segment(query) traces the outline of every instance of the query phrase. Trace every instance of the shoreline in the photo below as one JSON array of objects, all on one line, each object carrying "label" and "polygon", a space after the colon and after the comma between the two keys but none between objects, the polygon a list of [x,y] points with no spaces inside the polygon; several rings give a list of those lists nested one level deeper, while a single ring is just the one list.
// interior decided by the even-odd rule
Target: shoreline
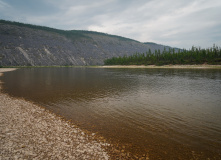
[{"label": "shoreline", "polygon": [[157,68],[180,69],[221,69],[221,65],[215,65],[203,64],[197,65],[199,64],[189,65],[182,65],[178,64],[174,65],[170,64],[172,65],[164,65],[160,66],[154,65],[106,65],[88,66],[9,66],[5,66],[2,68],[0,68],[0,72],[5,72],[10,71],[21,68],[148,68],[155,68],[159,69]]},{"label": "shoreline", "polygon": [[[87,133],[82,130],[71,123],[54,114],[47,110],[42,107],[36,105],[23,99],[11,97],[1,91],[1,81],[0,83],[0,129],[0,157],[4,159],[103,159],[110,159],[111,157],[107,151],[109,149],[110,150],[111,145],[107,143],[98,140],[98,139],[94,133]],[[16,68],[0,68],[0,77],[5,72],[16,70]]]},{"label": "shoreline", "polygon": [[[140,157],[143,159],[149,159],[148,154],[144,156],[130,153],[125,147],[115,142],[113,143],[108,141],[97,133],[93,133],[86,130],[82,129],[63,117],[52,112],[41,106],[35,104],[22,98],[15,98],[10,96],[6,93],[3,93],[1,86],[2,82],[0,81],[0,146],[0,158],[7,159],[94,159],[98,160],[115,159],[136,159]],[[0,77],[5,72],[13,71],[20,68],[0,68]]]},{"label": "shoreline", "polygon": [[144,66],[146,65],[110,65],[98,66],[98,68],[143,68],[152,69],[154,68],[158,69],[162,68],[169,69],[221,69],[221,65],[210,65],[205,64],[201,65],[161,65],[163,66],[150,65]]}]

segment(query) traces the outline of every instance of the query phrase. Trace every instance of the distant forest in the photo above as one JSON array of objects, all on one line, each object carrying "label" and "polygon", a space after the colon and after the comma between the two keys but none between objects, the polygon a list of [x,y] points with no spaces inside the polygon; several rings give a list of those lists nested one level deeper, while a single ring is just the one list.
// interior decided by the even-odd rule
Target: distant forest
[{"label": "distant forest", "polygon": [[155,51],[153,54],[149,48],[149,52],[143,53],[134,53],[136,54],[130,56],[116,57],[104,60],[104,64],[107,65],[158,65],[179,64],[205,64],[203,63],[210,64],[217,64],[221,65],[221,48],[215,45],[213,45],[213,47],[206,49],[201,49],[199,46],[198,48],[193,46],[192,49],[188,50],[185,49],[179,50],[176,53],[175,49],[169,48],[169,50],[164,49],[162,53],[160,50],[155,50]]}]

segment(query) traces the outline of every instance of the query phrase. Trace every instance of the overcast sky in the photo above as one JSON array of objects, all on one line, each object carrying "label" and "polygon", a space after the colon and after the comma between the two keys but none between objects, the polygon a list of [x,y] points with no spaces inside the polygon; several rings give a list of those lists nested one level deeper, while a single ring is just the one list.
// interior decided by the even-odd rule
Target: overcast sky
[{"label": "overcast sky", "polygon": [[189,49],[192,45],[204,48],[211,47],[214,43],[221,47],[221,0],[0,0],[0,19],[15,21],[51,27],[59,29],[70,30],[76,29],[79,30],[89,30],[107,33],[121,36],[137,40],[141,42],[153,42],[170,46]]}]

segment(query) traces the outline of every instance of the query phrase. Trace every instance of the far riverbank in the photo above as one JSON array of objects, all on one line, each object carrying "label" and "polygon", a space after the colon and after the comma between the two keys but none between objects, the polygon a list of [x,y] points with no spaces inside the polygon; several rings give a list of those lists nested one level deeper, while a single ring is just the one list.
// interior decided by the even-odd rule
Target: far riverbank
[{"label": "far riverbank", "polygon": [[12,71],[18,68],[48,68],[65,67],[74,67],[78,68],[78,67],[82,68],[86,67],[87,68],[156,68],[179,69],[221,69],[221,65],[213,65],[203,64],[201,65],[163,65],[159,66],[155,65],[110,65],[92,66],[9,66],[5,66],[2,68],[0,68],[0,72],[3,72]]},{"label": "far riverbank", "polygon": [[201,65],[164,65],[160,66],[152,65],[113,65],[97,66],[100,68],[164,68],[171,69],[169,68],[174,69],[221,69],[221,65],[210,65],[205,64]]}]

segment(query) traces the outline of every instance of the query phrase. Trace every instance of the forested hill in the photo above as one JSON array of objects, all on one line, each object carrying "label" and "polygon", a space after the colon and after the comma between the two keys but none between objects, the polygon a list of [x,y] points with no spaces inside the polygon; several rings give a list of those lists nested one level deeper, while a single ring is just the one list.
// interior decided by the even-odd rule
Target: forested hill
[{"label": "forested hill", "polygon": [[[73,65],[102,65],[105,59],[122,56],[128,56],[132,55],[137,52],[143,53],[149,50],[153,51],[158,50],[164,51],[163,50],[165,46],[152,43],[142,43],[135,40],[130,39],[118,36],[102,33],[89,31],[75,30],[66,31],[47,27],[8,21],[0,20],[0,66],[51,66],[56,65],[60,66]],[[165,49],[169,49],[168,45]]]}]

